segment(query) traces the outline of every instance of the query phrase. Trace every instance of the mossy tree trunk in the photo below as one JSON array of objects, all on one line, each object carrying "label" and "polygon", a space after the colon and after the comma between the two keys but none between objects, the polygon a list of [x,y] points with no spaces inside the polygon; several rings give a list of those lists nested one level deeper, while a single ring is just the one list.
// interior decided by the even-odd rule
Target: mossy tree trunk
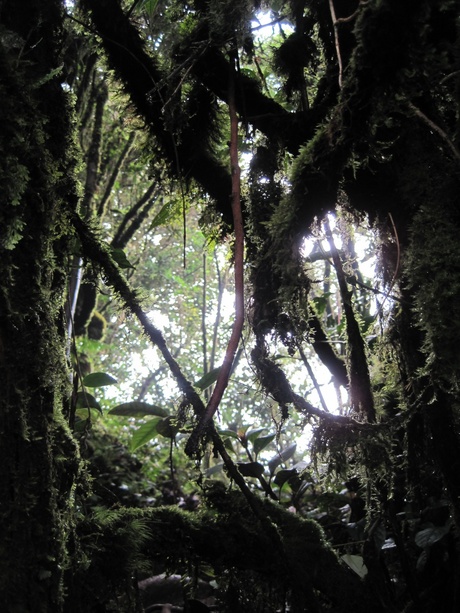
[{"label": "mossy tree trunk", "polygon": [[75,158],[67,96],[63,87],[59,54],[62,44],[63,7],[58,0],[4,0],[0,5],[0,142],[1,160],[0,175],[0,380],[3,386],[0,401],[0,509],[2,541],[0,563],[0,599],[2,610],[14,613],[50,611],[59,612],[62,608],[62,573],[67,563],[66,542],[71,531],[71,498],[78,467],[78,453],[64,418],[69,389],[65,347],[64,300],[68,276],[69,230],[68,216],[77,199],[73,174]]}]

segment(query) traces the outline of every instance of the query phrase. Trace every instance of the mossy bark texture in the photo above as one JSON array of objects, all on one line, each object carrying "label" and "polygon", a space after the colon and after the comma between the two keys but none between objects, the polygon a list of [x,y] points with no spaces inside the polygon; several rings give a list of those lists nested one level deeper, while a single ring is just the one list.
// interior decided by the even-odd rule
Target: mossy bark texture
[{"label": "mossy bark texture", "polygon": [[60,611],[62,607],[62,575],[66,562],[66,540],[70,524],[70,498],[78,465],[77,452],[62,415],[69,392],[64,339],[63,303],[67,280],[67,259],[69,243],[67,212],[76,202],[72,133],[59,56],[62,40],[62,4],[56,0],[25,0],[21,2],[6,0],[0,3],[0,178],[0,377],[3,386],[0,401],[0,516],[2,539],[0,561],[0,607],[9,613]]}]

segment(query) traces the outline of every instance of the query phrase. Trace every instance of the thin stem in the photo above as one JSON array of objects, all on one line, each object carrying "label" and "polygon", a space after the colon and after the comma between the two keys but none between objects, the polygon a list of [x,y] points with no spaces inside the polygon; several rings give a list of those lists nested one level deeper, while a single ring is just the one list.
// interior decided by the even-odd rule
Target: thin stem
[{"label": "thin stem", "polygon": [[353,409],[362,417],[366,418],[368,422],[375,422],[375,409],[363,338],[354,314],[350,291],[349,291],[345,274],[338,250],[335,244],[328,218],[323,221],[332,256],[333,262],[335,268],[342,301],[346,320],[349,364],[350,398]]},{"label": "thin stem", "polygon": [[216,250],[214,250],[214,259],[218,284],[218,290],[216,314],[213,326],[213,333],[210,360],[210,370],[213,370],[215,366],[215,360],[217,348],[218,332],[221,319],[222,306],[223,296],[227,280],[227,275],[225,274],[223,279],[220,270]]},{"label": "thin stem", "polygon": [[235,271],[235,317],[231,335],[216,384],[204,414],[187,442],[186,453],[193,456],[196,452],[200,438],[207,428],[218,408],[224,392],[228,384],[229,378],[243,328],[244,318],[244,235],[240,195],[240,171],[238,157],[238,119],[236,111],[235,90],[235,63],[231,69],[229,81],[229,108],[231,133],[230,146],[230,155],[232,182],[232,208],[235,237],[234,263]]},{"label": "thin stem", "polygon": [[458,160],[460,160],[460,151],[456,147],[447,134],[441,127],[436,124],[430,119],[418,108],[412,103],[408,102],[409,109],[427,125],[441,137],[451,150],[454,156]]},{"label": "thin stem", "polygon": [[324,411],[329,412],[329,410],[326,403],[320,387],[312,369],[302,348],[299,346],[298,348],[300,356],[308,372],[309,376],[312,381],[319,398],[321,404]]},{"label": "thin stem", "polygon": [[337,23],[337,19],[334,5],[333,0],[329,0],[329,5],[332,22],[334,30],[334,39],[336,51],[339,70],[339,75],[338,79],[339,87],[341,90],[342,88],[343,66],[342,62],[340,46],[338,32]]},{"label": "thin stem", "polygon": [[201,317],[202,339],[203,368],[203,372],[205,375],[208,371],[207,344],[206,317],[206,312],[207,304],[206,300],[207,288],[207,273],[206,268],[207,262],[206,253],[204,252],[202,257],[203,259],[203,281],[202,296]]}]

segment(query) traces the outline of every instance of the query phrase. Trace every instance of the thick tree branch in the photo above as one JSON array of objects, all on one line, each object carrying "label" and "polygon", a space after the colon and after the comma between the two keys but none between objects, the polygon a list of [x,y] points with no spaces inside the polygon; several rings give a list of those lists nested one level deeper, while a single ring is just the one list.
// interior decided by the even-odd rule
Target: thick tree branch
[{"label": "thick tree branch", "polygon": [[97,187],[99,175],[100,155],[102,139],[103,119],[103,115],[108,96],[108,91],[105,82],[101,82],[97,89],[96,98],[96,105],[91,142],[87,153],[86,176],[84,194],[81,205],[81,208],[86,218],[90,218],[92,211],[92,204]]},{"label": "thick tree branch", "polygon": [[227,171],[204,146],[198,146],[198,142],[191,137],[183,138],[179,142],[173,134],[168,123],[168,118],[164,111],[169,98],[167,86],[168,80],[153,57],[146,51],[145,44],[140,34],[124,13],[118,0],[82,0],[81,6],[90,15],[95,28],[100,36],[110,64],[116,71],[140,116],[144,118],[150,131],[163,150],[171,167],[180,177],[195,179],[217,203],[225,221],[231,222],[230,207],[231,179]]},{"label": "thick tree branch", "polygon": [[[225,492],[223,486],[205,492],[207,507],[199,514],[182,512],[172,507],[165,507],[146,509],[122,509],[113,513],[105,525],[101,525],[101,518],[91,518],[79,528],[86,534],[96,534],[102,561],[112,562],[113,542],[120,532],[141,519],[148,532],[148,537],[141,547],[147,559],[162,560],[166,559],[180,569],[185,560],[193,559],[211,565],[218,574],[225,569],[238,569],[243,572],[259,574],[260,585],[267,585],[282,602],[286,597],[286,589],[290,594],[292,612],[323,610],[319,603],[326,600],[329,613],[361,613],[371,610],[375,613],[381,613],[385,610],[358,575],[340,563],[336,554],[326,543],[321,528],[312,520],[304,519],[275,504],[257,500],[267,522],[259,527],[254,525],[249,507],[237,491]],[[273,540],[274,533],[286,554],[281,556]]]}]

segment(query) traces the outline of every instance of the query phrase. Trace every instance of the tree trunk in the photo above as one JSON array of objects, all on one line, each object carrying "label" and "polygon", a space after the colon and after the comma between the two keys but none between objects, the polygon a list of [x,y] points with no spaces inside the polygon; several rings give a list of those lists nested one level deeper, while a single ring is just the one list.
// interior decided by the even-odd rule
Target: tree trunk
[{"label": "tree trunk", "polygon": [[62,46],[62,6],[58,0],[5,0],[0,5],[0,148],[2,162],[0,188],[0,380],[3,387],[0,402],[0,491],[2,547],[0,561],[0,601],[5,612],[20,613],[62,610],[62,574],[67,562],[66,543],[71,530],[71,495],[78,468],[78,454],[63,414],[70,393],[65,351],[64,299],[68,273],[69,228],[68,213],[77,201],[70,116],[62,80],[59,51]]}]

